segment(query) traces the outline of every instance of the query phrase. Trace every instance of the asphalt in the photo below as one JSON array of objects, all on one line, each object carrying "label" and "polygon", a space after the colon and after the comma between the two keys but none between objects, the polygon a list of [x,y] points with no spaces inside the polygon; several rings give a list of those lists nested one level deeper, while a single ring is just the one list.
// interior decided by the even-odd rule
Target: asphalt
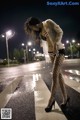
[{"label": "asphalt", "polygon": [[13,95],[9,102],[6,106],[6,108],[12,108],[12,120],[35,120],[35,114],[34,110],[35,112],[34,97],[34,92],[31,85],[32,85],[32,77],[25,77],[27,78],[23,77],[22,79],[23,79],[21,83],[19,83],[19,85],[15,90]]},{"label": "asphalt", "polygon": [[[6,105],[5,108],[12,108],[12,113],[13,115],[12,120],[35,120],[36,118],[35,107],[34,90],[34,83],[32,81],[32,75],[35,74],[41,74],[42,79],[45,83],[47,87],[49,90],[50,91],[52,79],[52,75],[50,74],[52,70],[52,65],[50,64],[46,64],[42,63],[42,65],[41,63],[42,69],[34,70],[36,71],[31,72],[28,74],[24,73],[26,74],[22,76],[22,82],[21,80],[13,93],[12,97],[11,98]],[[68,120],[80,120],[80,93],[71,87],[70,85],[66,84],[67,91],[68,95],[70,98],[70,105],[69,105],[65,108],[61,108],[63,112],[67,119]],[[58,88],[56,92],[56,101],[59,106],[60,106],[61,102],[62,102],[61,91],[59,86],[58,84]],[[3,84],[4,86],[2,90],[1,88],[1,92],[5,89],[6,85],[4,83],[6,82],[3,82],[2,86]],[[75,65],[74,69],[78,69],[80,67]],[[69,69],[67,65],[66,63],[66,69]],[[64,71],[64,66],[62,67],[63,71]],[[70,66],[70,69],[74,67],[72,66]]]},{"label": "asphalt", "polygon": [[[63,112],[67,118],[69,120],[80,120],[80,93],[79,93],[72,88],[70,86],[66,85],[67,92],[69,97],[70,97],[70,105],[65,108],[66,109],[61,108]],[[46,73],[48,72],[47,71],[48,69],[49,73],[51,72],[51,68],[50,70],[51,66],[50,67],[49,69],[49,65],[47,68],[47,70],[46,71],[46,67],[45,69],[42,73],[42,77],[46,84],[49,90],[51,89],[51,85],[52,79],[51,75]],[[59,106],[60,106],[61,102],[62,102],[61,91],[59,85],[58,85],[56,93],[56,100]],[[45,76],[46,74],[46,78]]]}]

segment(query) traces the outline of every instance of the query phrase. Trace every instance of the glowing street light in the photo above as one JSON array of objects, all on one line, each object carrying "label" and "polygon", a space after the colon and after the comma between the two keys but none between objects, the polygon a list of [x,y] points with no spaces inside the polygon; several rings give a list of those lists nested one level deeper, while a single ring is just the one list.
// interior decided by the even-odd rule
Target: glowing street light
[{"label": "glowing street light", "polygon": [[35,54],[35,52],[32,53]]},{"label": "glowing street light", "polygon": [[6,45],[7,55],[8,67],[9,65],[9,54],[8,41],[9,39],[14,36],[15,32],[12,32],[12,30],[10,30],[6,32],[4,37],[6,37]]},{"label": "glowing street light", "polygon": [[12,31],[10,30],[6,32],[6,36],[9,37],[12,35]]},{"label": "glowing street light", "polygon": [[[23,49],[24,55],[24,63],[26,63],[26,50],[27,49]],[[20,45],[24,48],[25,44],[23,43]]]},{"label": "glowing street light", "polygon": [[30,46],[33,44],[30,42],[28,42],[27,45]]},{"label": "glowing street light", "polygon": [[39,54],[39,51],[37,51],[37,54]]},{"label": "glowing street light", "polygon": [[78,57],[80,57],[80,43],[77,43],[78,51]]},{"label": "glowing street light", "polygon": [[31,50],[32,49],[29,49],[29,53]]},{"label": "glowing street light", "polygon": [[77,42],[73,39],[71,42],[68,40],[65,42],[68,44],[70,44],[71,52],[71,56],[73,59],[73,54],[72,43],[73,43]]},{"label": "glowing street light", "polygon": [[20,45],[24,46],[26,44],[23,43]]},{"label": "glowing street light", "polygon": [[78,46],[80,46],[80,43],[77,43]]},{"label": "glowing street light", "polygon": [[72,43],[75,43],[75,40],[73,38]]},{"label": "glowing street light", "polygon": [[28,63],[29,61],[29,52],[31,52],[31,50],[32,42],[30,41],[29,40],[26,46],[27,56]]},{"label": "glowing street light", "polygon": [[65,48],[65,44],[63,44],[64,49]]},{"label": "glowing street light", "polygon": [[34,47],[33,49],[34,53],[36,50]]},{"label": "glowing street light", "polygon": [[4,37],[6,36],[2,34],[3,39]]}]

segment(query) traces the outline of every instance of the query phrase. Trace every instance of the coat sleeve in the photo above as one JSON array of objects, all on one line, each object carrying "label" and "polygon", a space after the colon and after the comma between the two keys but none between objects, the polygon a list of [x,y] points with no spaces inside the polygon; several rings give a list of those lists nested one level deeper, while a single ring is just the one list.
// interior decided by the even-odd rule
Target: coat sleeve
[{"label": "coat sleeve", "polygon": [[[58,25],[53,21],[51,19],[47,19],[49,20],[46,20],[46,26],[47,28],[46,29],[49,36],[50,42],[51,40],[53,44],[56,43],[62,42],[61,41],[63,33],[63,32],[59,25]],[[55,31],[55,35],[54,33]]]}]

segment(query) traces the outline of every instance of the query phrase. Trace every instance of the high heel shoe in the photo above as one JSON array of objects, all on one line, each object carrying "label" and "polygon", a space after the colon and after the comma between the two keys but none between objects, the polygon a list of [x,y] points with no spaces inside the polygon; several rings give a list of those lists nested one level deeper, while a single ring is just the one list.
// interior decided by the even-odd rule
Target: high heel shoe
[{"label": "high heel shoe", "polygon": [[63,108],[65,108],[68,104],[69,106],[70,98],[69,96],[64,104],[63,102],[60,106]]},{"label": "high heel shoe", "polygon": [[54,102],[50,105],[52,106],[47,106],[45,109],[46,112],[51,112],[53,104],[54,106],[54,110],[55,108],[55,101],[52,101]]}]

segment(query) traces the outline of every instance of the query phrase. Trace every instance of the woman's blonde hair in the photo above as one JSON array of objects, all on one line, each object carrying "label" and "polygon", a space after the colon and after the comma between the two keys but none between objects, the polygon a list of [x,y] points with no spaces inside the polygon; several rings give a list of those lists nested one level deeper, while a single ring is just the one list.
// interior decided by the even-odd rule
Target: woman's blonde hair
[{"label": "woman's blonde hair", "polygon": [[34,17],[29,17],[31,18],[28,18],[24,24],[24,29],[26,33],[30,33],[31,31],[31,26],[36,26],[42,22],[38,19]]}]

